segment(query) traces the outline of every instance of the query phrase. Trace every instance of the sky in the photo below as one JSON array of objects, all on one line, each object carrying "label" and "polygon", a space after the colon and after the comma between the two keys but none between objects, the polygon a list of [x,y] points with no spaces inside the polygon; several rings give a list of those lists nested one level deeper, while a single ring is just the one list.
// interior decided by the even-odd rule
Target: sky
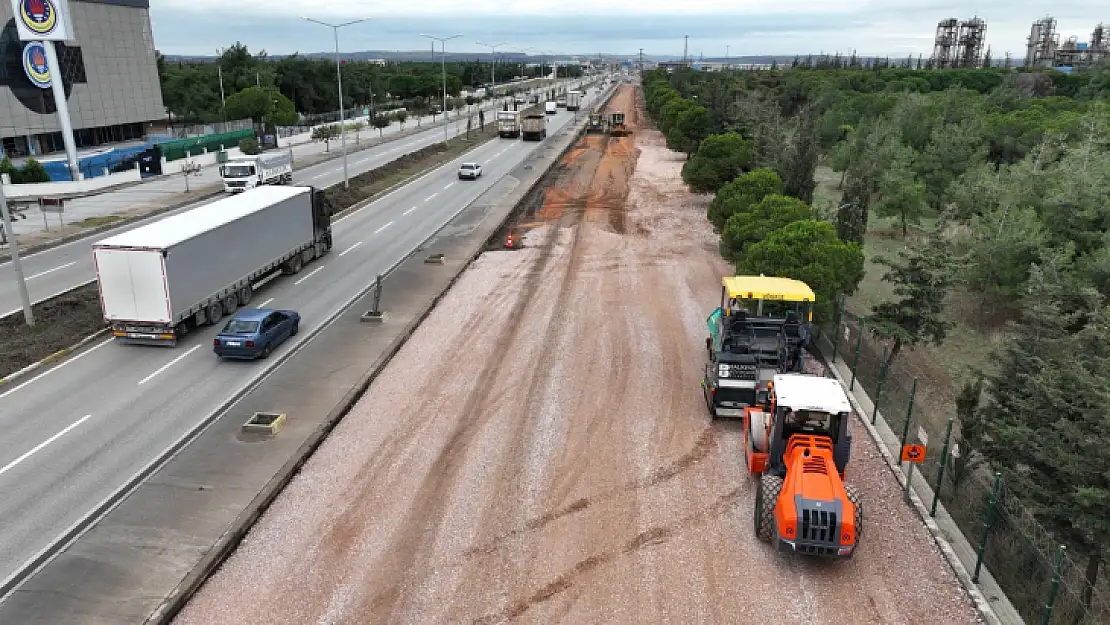
[{"label": "sky", "polygon": [[240,41],[253,51],[281,54],[334,51],[333,31],[304,20],[304,16],[333,24],[365,17],[369,20],[340,29],[340,47],[342,51],[431,49],[421,32],[439,36],[464,35],[447,43],[448,52],[490,53],[480,43],[508,43],[498,50],[554,51],[560,54],[618,54],[630,57],[643,47],[645,54],[682,55],[684,35],[689,35],[689,54],[708,58],[740,55],[846,53],[898,57],[931,53],[936,22],[947,17],[966,19],[976,14],[987,21],[987,41],[996,59],[1008,52],[1021,59],[1031,23],[1051,12],[1064,39],[1073,35],[1086,42],[1094,26],[1101,21],[1110,26],[1110,4],[1103,0],[1071,0],[1063,7],[1026,0],[919,0],[911,3],[904,0],[709,0],[689,4],[655,0],[532,0],[513,4],[503,0],[378,0],[372,3],[361,0],[237,0],[232,18],[223,23],[215,16],[231,14],[226,0],[152,0],[151,15],[156,45],[164,54],[214,55],[218,49]]}]

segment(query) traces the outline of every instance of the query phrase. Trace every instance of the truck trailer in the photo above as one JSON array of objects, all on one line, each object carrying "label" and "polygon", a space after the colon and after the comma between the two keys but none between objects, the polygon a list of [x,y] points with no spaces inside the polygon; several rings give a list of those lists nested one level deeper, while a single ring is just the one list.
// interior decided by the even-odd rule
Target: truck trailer
[{"label": "truck trailer", "polygon": [[520,115],[519,111],[510,111],[505,110],[497,112],[497,121],[499,138],[518,138],[520,135]]},{"label": "truck trailer", "polygon": [[581,104],[582,94],[579,90],[573,90],[568,92],[567,97],[566,107],[568,111],[575,111],[579,110]]},{"label": "truck trailer", "polygon": [[331,207],[323,191],[310,187],[262,187],[195,208],[95,243],[92,247],[102,309],[114,337],[122,343],[172,346],[193,328],[218,323],[221,318],[248,304],[258,282],[278,273],[295,274],[307,263],[327,253],[332,248]]},{"label": "truck trailer", "polygon": [[293,180],[293,155],[291,151],[263,152],[256,155],[245,155],[231,159],[219,167],[225,192],[238,193],[263,185],[291,185]]},{"label": "truck trailer", "polygon": [[529,114],[524,117],[522,121],[522,130],[523,140],[530,141],[541,141],[547,136],[546,127],[546,115],[542,114]]}]

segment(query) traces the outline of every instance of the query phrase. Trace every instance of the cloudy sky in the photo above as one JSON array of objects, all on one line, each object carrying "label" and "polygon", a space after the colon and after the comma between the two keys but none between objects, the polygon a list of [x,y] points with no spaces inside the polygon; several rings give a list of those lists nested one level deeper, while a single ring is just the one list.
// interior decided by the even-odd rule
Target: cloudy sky
[{"label": "cloudy sky", "polygon": [[331,0],[324,2],[305,0],[238,0],[232,17],[223,23],[218,16],[229,14],[225,0],[153,0],[151,12],[156,44],[163,53],[207,55],[238,40],[254,51],[262,49],[276,54],[333,50],[332,34],[327,28],[301,20],[301,15],[333,23],[366,17],[371,20],[341,30],[341,49],[349,51],[374,49],[397,50],[427,49],[430,43],[419,34],[451,35],[459,32],[465,36],[448,43],[448,51],[489,52],[475,42],[510,42],[504,49],[531,47],[577,54],[602,52],[632,55],[641,47],[648,54],[682,55],[684,34],[688,34],[690,54],[720,57],[729,55],[818,53],[855,50],[862,55],[930,54],[936,22],[946,17],[969,18],[976,12],[988,22],[987,41],[998,59],[1008,51],[1021,58],[1031,22],[1051,11],[1064,37],[1075,35],[1085,42],[1099,20],[1110,26],[1110,4],[1103,0],[1072,0],[1064,6],[1026,0],[977,0],[969,3],[952,0],[742,0],[683,3],[654,0],[531,0],[515,4],[502,0],[376,0]]}]

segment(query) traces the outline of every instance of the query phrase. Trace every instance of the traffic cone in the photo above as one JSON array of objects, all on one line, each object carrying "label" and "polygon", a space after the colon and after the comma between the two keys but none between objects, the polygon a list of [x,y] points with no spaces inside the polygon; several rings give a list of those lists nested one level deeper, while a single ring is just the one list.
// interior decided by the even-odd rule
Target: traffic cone
[{"label": "traffic cone", "polygon": [[507,239],[505,245],[506,248],[513,248],[514,246],[514,240],[512,232],[508,233]]}]

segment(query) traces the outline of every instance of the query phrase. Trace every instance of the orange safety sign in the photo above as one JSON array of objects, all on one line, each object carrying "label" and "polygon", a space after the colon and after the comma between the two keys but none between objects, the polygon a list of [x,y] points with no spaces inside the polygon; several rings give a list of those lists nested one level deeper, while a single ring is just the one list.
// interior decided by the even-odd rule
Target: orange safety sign
[{"label": "orange safety sign", "polygon": [[926,446],[918,444],[903,445],[901,458],[903,462],[916,463],[920,463],[924,461],[926,454]]}]

